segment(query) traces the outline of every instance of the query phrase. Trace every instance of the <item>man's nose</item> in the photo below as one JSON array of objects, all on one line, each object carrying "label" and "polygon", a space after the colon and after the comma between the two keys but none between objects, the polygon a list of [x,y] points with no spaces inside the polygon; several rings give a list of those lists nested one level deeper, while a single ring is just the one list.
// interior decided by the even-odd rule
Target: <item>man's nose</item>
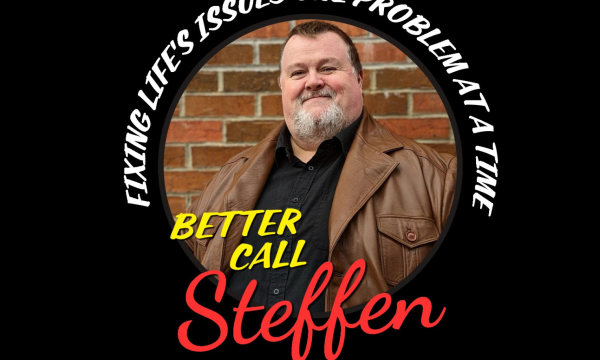
[{"label": "man's nose", "polygon": [[324,86],[324,82],[322,78],[322,75],[317,71],[309,71],[307,77],[305,85],[305,89],[310,91],[314,91],[322,89]]}]

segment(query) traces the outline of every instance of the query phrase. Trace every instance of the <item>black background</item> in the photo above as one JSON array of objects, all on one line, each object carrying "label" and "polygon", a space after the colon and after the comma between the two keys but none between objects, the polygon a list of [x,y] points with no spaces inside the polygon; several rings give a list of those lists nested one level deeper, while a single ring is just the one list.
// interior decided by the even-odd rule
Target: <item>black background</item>
[{"label": "black background", "polygon": [[[428,329],[420,326],[420,310],[409,316],[399,330],[390,329],[382,334],[369,336],[358,329],[348,329],[340,358],[355,358],[360,355],[482,355],[507,351],[506,340],[512,338],[512,346],[521,342],[512,336],[519,320],[511,314],[514,305],[524,294],[514,287],[521,260],[509,248],[519,241],[510,222],[522,209],[518,203],[510,201],[511,167],[511,149],[519,141],[514,122],[508,122],[512,102],[507,83],[520,80],[512,78],[513,63],[518,62],[519,49],[511,44],[518,42],[510,30],[519,16],[500,7],[485,9],[447,3],[434,6],[415,2],[404,2],[442,32],[435,40],[450,39],[470,68],[448,75],[441,63],[399,25],[368,11],[366,2],[355,9],[349,3],[285,0],[282,4],[269,6],[246,15],[239,14],[233,22],[225,24],[200,44],[195,18],[212,5],[222,5],[221,1],[207,1],[194,6],[149,6],[113,12],[102,25],[106,32],[104,51],[96,54],[104,70],[111,69],[104,81],[110,83],[109,117],[102,126],[110,130],[111,177],[110,186],[122,212],[114,227],[108,220],[103,227],[112,239],[101,244],[105,272],[93,297],[100,299],[105,315],[101,320],[110,324],[110,331],[102,331],[103,347],[137,355],[201,356],[206,359],[229,357],[263,356],[267,358],[290,358],[291,339],[270,344],[261,338],[248,345],[238,345],[232,340],[233,308],[238,302],[227,295],[219,305],[214,300],[214,285],[204,280],[196,290],[196,300],[219,313],[229,321],[229,333],[226,341],[215,350],[200,354],[189,352],[178,343],[177,329],[184,322],[191,319],[190,340],[199,345],[206,345],[218,339],[218,326],[191,311],[184,302],[188,284],[200,273],[177,242],[169,239],[171,228],[161,192],[164,136],[177,99],[198,67],[229,42],[254,29],[276,22],[305,18],[328,18],[360,25],[398,45],[422,65],[439,92],[445,94],[447,109],[453,113],[455,134],[462,159],[462,190],[453,222],[436,254],[418,276],[393,295],[394,303],[401,300],[411,301],[424,295],[433,303],[433,321],[445,306],[446,312],[438,326]],[[135,108],[147,112],[152,122],[148,135],[146,171],[150,208],[127,205],[123,180],[123,148],[130,114]],[[183,29],[188,29],[195,43],[192,53],[184,57],[174,52],[183,63],[175,73],[166,73],[168,81],[156,111],[149,110],[136,94],[144,87],[145,76],[166,46]],[[488,217],[487,210],[471,206],[476,175],[474,146],[490,147],[493,141],[497,145],[499,174],[492,216]],[[454,78],[478,82],[491,110],[463,105],[464,99],[475,99],[476,91],[460,97]],[[472,135],[469,114],[495,125],[494,133]],[[243,329],[246,337],[258,331],[261,314],[247,314]],[[323,358],[323,334],[315,332],[309,358]],[[388,321],[373,321],[372,327],[379,327]],[[350,322],[356,321],[357,313],[347,316]]]}]

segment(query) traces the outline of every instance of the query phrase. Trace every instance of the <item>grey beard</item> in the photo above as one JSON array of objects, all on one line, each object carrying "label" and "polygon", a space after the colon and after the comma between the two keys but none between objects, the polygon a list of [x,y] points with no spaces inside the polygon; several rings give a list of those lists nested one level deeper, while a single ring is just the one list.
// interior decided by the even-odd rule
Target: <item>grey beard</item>
[{"label": "grey beard", "polygon": [[[334,100],[329,107],[316,116],[307,111],[302,107],[301,103],[307,96],[298,99],[298,109],[294,114],[293,120],[294,122],[295,135],[302,141],[309,143],[318,143],[330,139],[350,124],[345,118],[345,114],[339,105]],[[323,91],[320,95],[330,95],[333,100],[336,97],[334,92]]]}]

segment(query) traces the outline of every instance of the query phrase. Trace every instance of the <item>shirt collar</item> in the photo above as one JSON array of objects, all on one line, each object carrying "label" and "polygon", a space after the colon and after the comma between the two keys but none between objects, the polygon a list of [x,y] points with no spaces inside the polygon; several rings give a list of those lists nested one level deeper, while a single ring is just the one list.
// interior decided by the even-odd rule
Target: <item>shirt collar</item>
[{"label": "shirt collar", "polygon": [[[285,154],[291,163],[295,162],[296,158],[293,154],[293,151],[291,143],[291,135],[287,126],[285,123],[279,135],[276,146],[275,157],[276,164],[278,164],[278,156]],[[333,137],[338,140],[338,142],[341,146],[344,156],[347,156],[363,115],[362,111],[360,115],[350,126],[348,126]]]},{"label": "shirt collar", "polygon": [[336,138],[340,141],[344,155],[347,156],[355,136],[357,130],[360,124],[360,122],[363,116],[362,111],[360,115],[350,126],[348,126],[333,137]]}]

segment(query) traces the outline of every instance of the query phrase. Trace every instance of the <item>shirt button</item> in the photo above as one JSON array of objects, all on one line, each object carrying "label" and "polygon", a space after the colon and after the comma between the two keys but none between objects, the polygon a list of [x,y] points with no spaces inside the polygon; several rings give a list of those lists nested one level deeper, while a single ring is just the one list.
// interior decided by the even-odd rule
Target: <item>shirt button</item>
[{"label": "shirt button", "polygon": [[279,289],[274,289],[274,293],[276,296],[279,292]]},{"label": "shirt button", "polygon": [[296,201],[297,203],[299,199],[297,198],[293,198],[293,200],[292,201],[296,203]]},{"label": "shirt button", "polygon": [[310,171],[314,170],[314,167],[313,166],[309,166],[308,168]]},{"label": "shirt button", "polygon": [[412,230],[408,230],[406,234],[407,239],[412,242],[416,241],[417,239],[417,235]]}]

